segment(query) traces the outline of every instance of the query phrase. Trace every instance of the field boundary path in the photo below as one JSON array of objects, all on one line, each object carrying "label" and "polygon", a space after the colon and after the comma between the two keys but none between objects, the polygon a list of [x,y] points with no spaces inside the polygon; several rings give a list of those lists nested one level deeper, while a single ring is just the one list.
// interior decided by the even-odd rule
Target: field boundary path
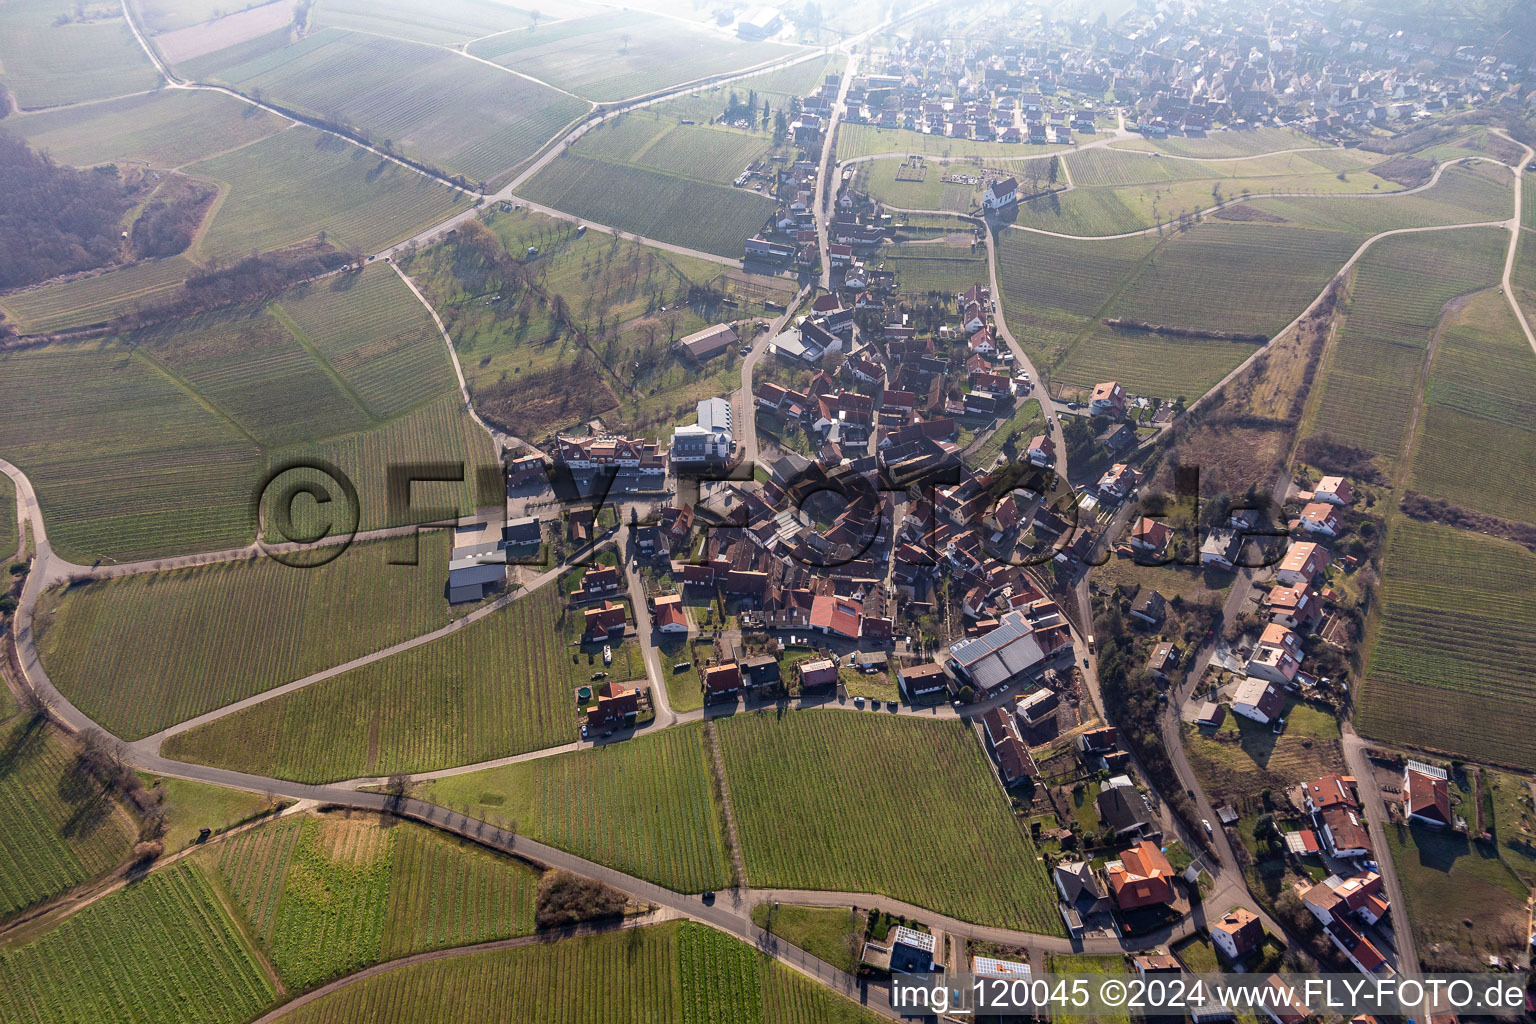
[{"label": "field boundary path", "polygon": [[714,782],[720,793],[721,807],[732,864],[735,888],[739,890],[746,887],[747,877],[735,815],[727,781],[725,764],[718,737],[713,721],[706,721],[703,728],[704,740],[707,745],[711,772]]},{"label": "field boundary path", "polygon": [[1524,176],[1536,153],[1531,146],[1518,142],[1501,130],[1493,129],[1494,133],[1523,148],[1524,156],[1514,168],[1514,207],[1512,219],[1506,222],[1511,234],[1510,244],[1507,252],[1501,280],[1501,287],[1531,348],[1536,352],[1536,337],[1524,311],[1516,299],[1512,285],[1512,276],[1522,232],[1523,188]]}]

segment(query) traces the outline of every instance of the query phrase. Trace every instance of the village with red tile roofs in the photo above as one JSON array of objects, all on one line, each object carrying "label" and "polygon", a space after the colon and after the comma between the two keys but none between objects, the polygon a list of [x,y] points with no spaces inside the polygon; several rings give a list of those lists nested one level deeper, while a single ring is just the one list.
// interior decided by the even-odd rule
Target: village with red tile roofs
[{"label": "village with red tile roofs", "polygon": [[[1284,977],[1334,975],[1392,984],[1442,971],[1508,977],[1536,1015],[1536,405],[1536,18],[1504,0],[1474,12],[1387,4],[1031,3],[760,6],[562,3],[554,13],[458,0],[441,10],[324,0],[202,11],[205,1],[74,5],[28,0],[0,13],[43,52],[0,38],[0,155],[21,212],[0,217],[0,292],[0,362],[15,397],[0,419],[1,546],[10,564],[0,622],[0,1021],[256,1021],[880,1021],[919,1017],[899,997],[913,979]],[[1344,1012],[1290,992],[1267,1005],[1123,1011],[1113,1021],[1416,1024],[1408,1014]],[[89,83],[64,80],[62,33],[107,55]],[[64,223],[105,187],[111,230],[95,239]]]}]

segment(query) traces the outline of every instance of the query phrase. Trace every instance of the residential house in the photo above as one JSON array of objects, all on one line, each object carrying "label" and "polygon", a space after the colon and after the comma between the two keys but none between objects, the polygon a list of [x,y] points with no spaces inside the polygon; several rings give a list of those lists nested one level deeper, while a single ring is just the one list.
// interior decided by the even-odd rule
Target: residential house
[{"label": "residential house", "polygon": [[510,490],[536,483],[543,483],[546,479],[546,462],[542,454],[535,453],[514,458],[507,462],[507,485]]},{"label": "residential house", "polygon": [[1235,691],[1232,703],[1232,711],[1261,724],[1270,724],[1282,715],[1285,705],[1285,696],[1282,687],[1274,681],[1265,678],[1249,677]]},{"label": "residential house", "polygon": [[1182,965],[1176,957],[1168,954],[1147,954],[1133,957],[1133,965],[1139,978],[1145,979],[1150,975],[1177,975],[1183,972]]},{"label": "residential house", "polygon": [[1096,488],[1100,496],[1107,500],[1118,502],[1125,499],[1140,481],[1140,473],[1123,463],[1116,463],[1101,476],[1097,483]]},{"label": "residential house", "polygon": [[702,686],[705,704],[726,702],[734,703],[742,690],[742,679],[739,666],[735,661],[706,669],[702,678]]},{"label": "residential house", "polygon": [[1323,928],[1335,947],[1361,972],[1368,975],[1383,973],[1389,971],[1389,965],[1385,957],[1373,943],[1359,932],[1351,922],[1341,917],[1336,917]]},{"label": "residential house", "polygon": [[503,544],[510,548],[526,547],[539,544],[542,540],[542,530],[540,518],[536,516],[526,516],[507,520],[502,531]]},{"label": "residential house", "polygon": [[605,735],[619,729],[633,726],[638,712],[638,693],[635,688],[619,683],[605,683],[598,690],[596,704],[587,710],[586,727],[586,736]]},{"label": "residential house", "polygon": [[897,926],[890,932],[890,971],[901,973],[929,973],[934,965],[935,940],[933,935],[903,926]]},{"label": "residential house", "polygon": [[1131,546],[1140,551],[1162,554],[1172,537],[1172,530],[1160,521],[1140,516],[1132,528],[1129,540]]},{"label": "residential house", "polygon": [[1056,866],[1053,875],[1064,909],[1072,912],[1081,928],[1081,919],[1109,910],[1110,904],[1105,889],[1095,874],[1091,865],[1086,862],[1062,862]]},{"label": "residential house", "polygon": [[1118,420],[1124,416],[1127,405],[1127,396],[1122,386],[1113,381],[1098,383],[1092,391],[1089,404],[1090,413],[1095,416],[1102,415]]},{"label": "residential house", "polygon": [[1342,776],[1334,772],[1303,785],[1303,798],[1307,811],[1315,813],[1336,807],[1358,808],[1358,781],[1352,776]]},{"label": "residential house", "polygon": [[1143,839],[1154,839],[1160,837],[1160,831],[1154,823],[1154,817],[1146,798],[1130,784],[1103,788],[1094,800],[1101,824],[1110,829],[1116,837],[1133,836]]},{"label": "residential house", "polygon": [[1351,484],[1341,476],[1324,476],[1313,490],[1313,501],[1323,502],[1337,506],[1347,506],[1353,503],[1354,497],[1354,490]]},{"label": "residential house", "polygon": [[657,597],[654,602],[653,611],[653,621],[655,629],[661,632],[671,634],[686,634],[690,630],[687,615],[680,593]]},{"label": "residential house", "polygon": [[1345,878],[1335,874],[1301,892],[1302,902],[1322,924],[1327,925],[1338,919],[1352,914],[1367,925],[1377,924],[1391,911],[1381,876],[1376,871],[1367,871]]},{"label": "residential house", "polygon": [[1322,602],[1316,591],[1305,584],[1275,586],[1271,589],[1266,599],[1272,622],[1293,629],[1309,633],[1322,616]]},{"label": "residential house", "polygon": [[1032,464],[1039,467],[1047,467],[1053,463],[1055,454],[1055,443],[1050,435],[1037,435],[1030,440],[1026,453],[1027,457]]},{"label": "residential house", "polygon": [[584,609],[584,638],[589,641],[601,640],[616,632],[623,632],[627,624],[627,610],[623,604],[605,600],[600,606]]},{"label": "residential house", "polygon": [[1166,601],[1160,593],[1150,588],[1142,588],[1132,605],[1131,612],[1132,616],[1152,626],[1157,626],[1162,622],[1166,614]]},{"label": "residential house", "polygon": [[1419,761],[1409,760],[1405,768],[1403,788],[1405,813],[1410,821],[1418,821],[1431,826],[1445,828],[1453,824],[1449,790],[1448,776],[1445,770]]},{"label": "residential house", "polygon": [[1323,502],[1312,502],[1305,506],[1301,512],[1298,524],[1301,529],[1311,533],[1334,538],[1342,529],[1342,521],[1339,516],[1336,506]]},{"label": "residential house", "polygon": [[1036,774],[1036,768],[1027,748],[1019,734],[1013,717],[1002,708],[992,708],[982,716],[989,748],[997,764],[1000,776],[1006,785],[1012,785]]},{"label": "residential house", "polygon": [[1201,704],[1196,721],[1197,727],[1214,730],[1219,728],[1224,723],[1226,715],[1226,706],[1212,701],[1206,701]]},{"label": "residential house", "polygon": [[1278,998],[1259,1000],[1266,1014],[1274,1024],[1301,1024],[1312,1016],[1312,1010],[1296,995],[1295,987],[1286,983],[1277,975],[1270,975],[1266,982],[1268,987]]},{"label": "residential house", "polygon": [[811,628],[846,639],[857,640],[862,632],[863,609],[860,602],[831,595],[818,595],[813,600],[810,621]]},{"label": "residential house", "polygon": [[1276,578],[1280,583],[1293,586],[1311,584],[1323,574],[1331,560],[1329,550],[1314,542],[1306,541],[1292,543],[1277,569]]},{"label": "residential house", "polygon": [[1265,933],[1262,923],[1257,916],[1244,907],[1235,907],[1220,919],[1210,923],[1208,931],[1213,944],[1229,963],[1237,962],[1262,945]]},{"label": "residential house", "polygon": [[1116,904],[1124,912],[1160,905],[1171,905],[1177,898],[1173,883],[1174,872],[1167,859],[1155,843],[1145,840],[1123,852],[1120,860],[1107,864],[1105,873]]},{"label": "residential house", "polygon": [[1299,636],[1285,626],[1271,621],[1265,628],[1246,665],[1247,675],[1288,685],[1294,681],[1303,657]]},{"label": "residential house", "polygon": [[1181,656],[1181,650],[1174,641],[1160,641],[1154,648],[1153,653],[1148,662],[1148,671],[1158,678],[1164,681],[1169,681],[1172,673],[1178,667]]},{"label": "residential house", "polygon": [[1366,858],[1373,856],[1373,849],[1368,830],[1358,808],[1353,806],[1335,806],[1319,811],[1313,819],[1319,822],[1319,833],[1332,856],[1345,859]]},{"label": "residential house", "polygon": [[1027,694],[1018,696],[1014,703],[1014,713],[1027,726],[1032,727],[1054,719],[1059,706],[1059,696],[1052,690],[1041,688]]},{"label": "residential house", "polygon": [[802,662],[798,665],[799,678],[802,691],[812,692],[829,690],[836,686],[838,679],[837,665],[831,660],[822,659]]},{"label": "residential house", "polygon": [[587,600],[603,597],[617,593],[621,584],[621,575],[616,566],[594,565],[587,569],[583,576],[578,596],[582,599]]},{"label": "residential house", "polygon": [[1235,568],[1236,560],[1242,545],[1242,537],[1238,531],[1225,528],[1212,528],[1203,540],[1200,551],[1200,562],[1202,566],[1212,566],[1229,571]]},{"label": "residential house", "polygon": [[742,675],[744,688],[760,692],[777,688],[782,682],[780,665],[777,659],[771,655],[760,655],[742,660],[738,663]]},{"label": "residential house", "polygon": [[909,703],[915,704],[936,699],[942,696],[949,684],[949,676],[941,665],[931,662],[925,662],[914,665],[904,665],[899,668],[897,674],[900,687]]}]

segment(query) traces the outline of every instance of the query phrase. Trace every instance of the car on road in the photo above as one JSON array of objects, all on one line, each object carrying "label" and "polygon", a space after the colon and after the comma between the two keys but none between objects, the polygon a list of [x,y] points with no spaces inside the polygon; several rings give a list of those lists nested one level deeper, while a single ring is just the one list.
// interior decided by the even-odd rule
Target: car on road
[{"label": "car on road", "polygon": [[1213,835],[1213,829],[1211,824],[1208,819],[1202,819],[1202,825],[1207,835],[1209,836]]},{"label": "car on road", "polygon": [[886,709],[889,711],[894,712],[898,711],[900,706],[898,701],[891,700],[886,702]]},{"label": "car on road", "polygon": [[752,347],[749,343],[748,345],[743,345],[739,350],[740,356],[745,357],[751,354]]},{"label": "car on road", "polygon": [[865,699],[861,696],[857,696],[853,699],[856,707],[863,708],[865,704]]},{"label": "car on road", "polygon": [[1195,790],[1191,789],[1186,789],[1186,793],[1188,797],[1192,800],[1196,798]]},{"label": "car on road", "polygon": [[715,902],[716,894],[714,891],[706,891],[701,895],[702,902],[707,905],[711,905]]},{"label": "car on road", "polygon": [[1076,401],[1069,401],[1067,404],[1067,408],[1072,410],[1076,410],[1081,408],[1080,403]]}]

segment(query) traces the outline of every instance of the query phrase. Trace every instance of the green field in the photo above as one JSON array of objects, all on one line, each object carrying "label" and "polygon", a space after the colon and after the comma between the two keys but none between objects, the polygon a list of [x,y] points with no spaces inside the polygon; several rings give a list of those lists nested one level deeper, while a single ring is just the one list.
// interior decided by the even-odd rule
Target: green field
[{"label": "green field", "polygon": [[1458,165],[1446,167],[1433,187],[1410,194],[1375,193],[1361,196],[1340,195],[1308,197],[1255,199],[1244,205],[1265,215],[1306,226],[1370,234],[1401,228],[1484,222],[1509,218],[1512,206],[1511,182],[1508,170],[1483,161],[1466,166]]},{"label": "green field", "polygon": [[194,864],[183,864],[157,873],[84,909],[28,943],[0,949],[0,1019],[36,1021],[112,1021],[124,1024],[161,1024],[171,1020],[196,1024],[235,1024],[255,1018],[277,995],[202,871]]},{"label": "green field", "polygon": [[752,163],[764,157],[773,146],[771,135],[758,131],[746,131],[729,127],[680,124],[678,119],[647,110],[638,110],[610,118],[582,136],[571,149],[574,155],[643,167],[687,178],[728,186]]},{"label": "green field", "polygon": [[[532,21],[530,10],[490,0],[440,0],[428,6],[406,0],[328,0],[314,12],[318,24],[437,44],[461,43],[497,32],[528,28]],[[585,10],[584,4],[561,3],[561,17],[568,17]]]},{"label": "green field", "polygon": [[[1061,930],[1049,884],[1026,833],[1015,819],[976,736],[964,723],[793,710],[785,715],[743,714],[718,723],[730,794],[749,882],[756,886],[878,892],[968,920],[1053,934]],[[847,775],[847,765],[869,766],[869,774]]]},{"label": "green field", "polygon": [[[359,544],[321,568],[296,569],[265,558],[116,578],[44,594],[36,616],[39,652],[53,682],[78,706],[115,733],[135,738],[260,692],[446,625],[454,617],[442,594],[449,539],[434,530],[422,535],[419,567],[387,564],[409,552],[405,540]],[[127,676],[136,681],[131,689],[120,684]]]},{"label": "green field", "polygon": [[566,125],[587,112],[588,104],[528,79],[505,73],[441,47],[328,28],[313,32],[295,44],[219,69],[215,80],[304,114],[347,125],[364,133],[369,141],[474,180],[488,181],[529,158]]},{"label": "green field", "polygon": [[405,1006],[417,1024],[447,1024],[473,1020],[536,1020],[544,1024],[599,1024],[610,1021],[661,1021],[693,1024],[869,1024],[879,1018],[836,993],[775,962],[762,958],[744,943],[700,925],[686,922],[467,955],[393,970],[346,987],[302,1007],[285,1019],[293,1024],[338,1024],[383,1019]]},{"label": "green field", "polygon": [[898,291],[908,295],[924,295],[933,291],[950,298],[978,284],[988,286],[990,275],[985,246],[974,243],[972,234],[965,232],[963,244],[952,244],[947,240],[899,243],[884,247],[880,256],[885,268],[896,272]]},{"label": "green field", "polygon": [[1242,157],[1293,149],[1332,148],[1312,137],[1295,130],[1261,127],[1256,129],[1215,131],[1202,136],[1175,136],[1157,140],[1148,137],[1111,143],[1112,148],[1121,149],[1163,152],[1171,155],[1201,158],[1223,158]]},{"label": "green field", "polygon": [[856,968],[864,933],[864,916],[852,909],[761,903],[752,908],[752,922],[842,970],[851,972]]},{"label": "green field", "polygon": [[29,476],[37,490],[56,552],[87,565],[103,556],[130,558],[190,550],[215,550],[248,542],[255,529],[250,507],[252,489],[263,473],[264,461],[258,448],[228,421],[203,404],[141,354],[109,343],[45,347],[0,354],[0,374],[5,376],[13,400],[0,407],[0,449]]},{"label": "green field", "polygon": [[442,336],[429,313],[389,267],[374,264],[359,275],[345,275],[288,294],[282,299],[279,314],[297,339],[324,359],[349,394],[374,420],[387,420],[456,389],[456,380]]},{"label": "green field", "polygon": [[46,151],[57,161],[84,167],[124,159],[144,162],[159,168],[173,168],[232,149],[274,133],[289,125],[289,121],[224,94],[201,90],[164,90],[78,107],[72,107],[5,121],[5,130],[26,140],[35,149]]},{"label": "green field", "polygon": [[188,166],[188,173],[227,186],[211,211],[204,235],[194,243],[193,255],[200,258],[237,259],[253,250],[267,251],[309,241],[324,233],[332,244],[374,252],[456,212],[470,200],[434,180],[328,134],[301,125],[231,153]]},{"label": "green field", "polygon": [[141,261],[93,275],[41,286],[0,297],[0,306],[20,330],[27,333],[43,333],[102,323],[131,310],[170,297],[186,278],[196,271],[196,266],[182,255],[167,258]]},{"label": "green field", "polygon": [[[1081,294],[1097,283],[1101,291],[1085,293],[1084,308],[1099,300],[1097,316],[1117,316],[1177,330],[1213,330],[1251,335],[1275,335],[1309,304],[1354,249],[1352,238],[1341,233],[1252,224],[1205,223],[1168,237],[1133,268],[1126,257],[1143,239],[1088,244],[1107,247],[1103,279],[1088,275],[1075,290]],[[1080,321],[1080,326],[1059,358],[1046,358],[1054,379],[1088,385],[1114,379],[1133,391],[1163,398],[1197,398],[1253,352],[1253,342],[1197,338],[1170,333],[1125,332],[1094,321]],[[1020,281],[1005,246],[1001,278],[1005,301],[1039,292],[1049,283],[1040,279]],[[1017,250],[1082,252],[1060,238],[1044,244],[1031,237],[1018,243]],[[1041,316],[1041,310],[1025,309],[1023,323]],[[1076,272],[1099,270],[1094,263],[1084,263]],[[1047,300],[1061,305],[1061,295]]]},{"label": "green field", "polygon": [[373,963],[432,949],[469,944],[532,933],[537,874],[521,863],[417,825],[385,819],[328,815],[281,820],[237,835],[199,855],[203,868],[220,878],[290,990],[300,991]]},{"label": "green field", "polygon": [[[1100,956],[1051,953],[1049,957],[1049,970],[1054,973],[1076,976],[1086,976],[1101,975],[1109,977],[1122,977],[1128,974],[1124,957],[1118,955]],[[1129,1024],[1131,1017],[1129,1011],[1099,1013],[1078,1018],[1093,1024]]]},{"label": "green field", "polygon": [[263,795],[175,778],[150,776],[140,773],[146,788],[158,794],[160,808],[165,815],[166,831],[161,838],[167,851],[173,853],[190,845],[198,839],[202,828],[208,828],[216,834],[246,823],[272,812],[276,806]]},{"label": "green field", "polygon": [[1380,738],[1453,751],[1496,762],[1536,768],[1536,735],[1528,726],[1536,710],[1536,688],[1527,669],[1536,653],[1536,611],[1526,597],[1536,586],[1536,555],[1511,542],[1399,517],[1390,527],[1384,553],[1379,617],[1360,696],[1358,719],[1362,733]]},{"label": "green field", "polygon": [[730,867],[722,839],[723,822],[715,805],[702,725],[692,724],[597,747],[448,778],[431,783],[422,798],[492,823],[513,822],[517,833],[685,893],[724,888],[729,884]]},{"label": "green field", "polygon": [[908,153],[936,157],[975,157],[1019,159],[1041,157],[1066,151],[1066,146],[994,142],[922,133],[901,128],[884,128],[874,125],[845,123],[839,126],[836,159],[840,162],[856,158],[891,153]]},{"label": "green field", "polygon": [[1010,327],[1036,365],[1042,369],[1062,359],[1076,337],[1092,325],[1101,312],[1159,244],[1157,237],[1147,236],[1111,241],[1099,241],[1053,238],[1021,231],[1002,231],[997,240],[998,278],[1006,318]]},{"label": "green field", "polygon": [[1429,383],[1413,454],[1409,488],[1478,511],[1526,522],[1536,522],[1536,500],[1524,483],[1536,476],[1536,358],[1504,296],[1491,289],[1471,298],[1461,309],[1447,317],[1430,370]]},{"label": "green field", "polygon": [[739,260],[745,240],[757,232],[775,208],[772,200],[755,192],[692,180],[654,170],[564,154],[523,185],[520,194],[530,200],[594,222],[653,239]]},{"label": "green field", "polygon": [[[1385,827],[1390,854],[1399,877],[1420,956],[1430,970],[1477,970],[1486,965],[1488,955],[1519,956],[1528,920],[1525,904],[1530,891],[1499,858],[1488,856],[1482,843],[1473,844],[1465,834],[1414,824],[1410,828],[1394,822]],[[1470,800],[1464,799],[1458,810],[1474,821]],[[1464,918],[1476,921],[1479,926],[1470,930],[1463,925]],[[1453,784],[1453,796],[1462,788]]]},{"label": "green field", "polygon": [[1032,199],[1018,207],[1017,225],[1074,235],[1097,236],[1120,234],[1170,222],[1240,196],[1274,193],[1362,194],[1379,198],[1402,188],[1367,171],[1371,155],[1350,151],[1330,151],[1347,159],[1320,162],[1311,154],[1286,154],[1241,160],[1213,162],[1162,158],[1133,151],[1101,148],[1074,152],[1063,159],[1075,188],[1063,194]]},{"label": "green field", "polygon": [[362,530],[441,517],[393,510],[388,494],[388,467],[429,462],[463,463],[468,467],[466,483],[452,491],[443,485],[413,491],[415,501],[467,512],[478,505],[473,468],[495,464],[490,439],[463,410],[441,336],[427,312],[389,267],[377,265],[360,274],[337,277],[289,291],[277,303],[258,308],[233,308],[146,330],[114,341],[51,346],[0,355],[20,402],[0,409],[0,447],[33,478],[60,553],[88,564],[102,557],[125,558],[236,547],[250,540],[255,528],[253,503],[267,470],[318,457],[336,465],[358,485]]},{"label": "green field", "polygon": [[0,921],[117,867],[126,860],[137,835],[136,823],[98,784],[75,769],[73,751],[49,726],[17,716],[0,723],[0,843]]},{"label": "green field", "polygon": [[[465,628],[405,652],[223,718],[172,738],[164,750],[169,757],[303,781],[321,781],[445,768],[562,744],[577,739],[578,724],[574,690],[601,667],[600,646],[570,647],[579,617],[563,613],[557,587],[546,586]],[[634,642],[614,648],[614,679],[632,679],[644,674]]]},{"label": "green field", "polygon": [[717,74],[746,69],[794,55],[799,49],[771,43],[749,43],[682,25],[676,20],[630,11],[604,12],[587,17],[577,17],[536,29],[508,32],[470,45],[469,53],[594,101],[612,101],[635,97]]},{"label": "green field", "polygon": [[156,88],[162,80],[132,34],[119,5],[102,0],[77,4],[64,0],[14,0],[5,6],[7,25],[0,42],[0,78],[21,108],[30,109],[74,103]]},{"label": "green field", "polygon": [[1356,266],[1346,316],[1324,365],[1311,431],[1392,459],[1401,451],[1427,347],[1443,306],[1454,297],[1494,283],[1500,272],[1507,236],[1498,229],[1484,228],[1390,236],[1374,244]]},{"label": "green field", "polygon": [[[9,476],[0,473],[0,560],[9,559],[18,549],[20,538],[15,486]],[[0,713],[0,718],[6,717]]]}]

